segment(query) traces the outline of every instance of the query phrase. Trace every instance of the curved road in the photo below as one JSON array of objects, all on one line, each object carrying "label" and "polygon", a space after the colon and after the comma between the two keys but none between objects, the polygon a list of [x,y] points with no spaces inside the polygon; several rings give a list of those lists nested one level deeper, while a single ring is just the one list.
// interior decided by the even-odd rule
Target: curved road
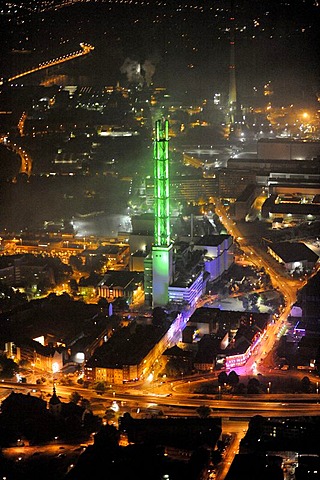
[{"label": "curved road", "polygon": [[30,177],[32,169],[32,160],[31,158],[24,149],[11,141],[6,137],[1,137],[0,139],[0,143],[15,153],[19,155],[21,162],[20,169],[19,173],[24,173],[28,175],[28,177]]}]

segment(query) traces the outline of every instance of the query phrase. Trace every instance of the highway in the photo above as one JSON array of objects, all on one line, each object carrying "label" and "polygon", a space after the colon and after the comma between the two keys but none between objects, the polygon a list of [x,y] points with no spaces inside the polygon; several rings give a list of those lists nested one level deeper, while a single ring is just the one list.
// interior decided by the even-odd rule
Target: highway
[{"label": "highway", "polygon": [[[217,395],[202,395],[190,393],[157,394],[143,390],[129,389],[124,385],[114,387],[102,395],[98,395],[92,390],[84,389],[79,386],[68,386],[56,384],[56,390],[63,402],[68,402],[70,394],[75,391],[91,402],[93,407],[95,403],[104,404],[107,408],[114,401],[122,402],[129,408],[147,408],[151,405],[165,411],[165,415],[172,416],[176,414],[197,415],[196,410],[200,405],[209,406],[212,410],[211,416],[221,416],[231,418],[245,417],[249,419],[253,416],[258,414],[271,417],[286,416],[296,416],[305,415],[306,410],[310,416],[320,416],[319,394],[266,394],[239,396],[224,394],[219,399]],[[12,391],[26,393],[37,396],[41,395],[49,398],[52,393],[52,384],[45,384],[41,385],[10,382],[2,382],[0,390],[1,397]]]},{"label": "highway", "polygon": [[[130,389],[125,385],[113,387],[108,393],[99,396],[92,390],[68,386],[56,385],[57,394],[63,402],[68,402],[71,391],[76,391],[90,402],[93,413],[102,417],[112,403],[116,402],[119,407],[118,416],[128,412],[135,418],[140,418],[152,416],[162,413],[165,417],[198,416],[196,409],[201,405],[209,406],[211,410],[210,416],[221,418],[222,422],[222,433],[231,435],[231,441],[225,452],[221,461],[210,478],[217,480],[224,480],[226,475],[235,456],[239,451],[240,442],[247,430],[250,418],[256,415],[262,415],[266,417],[287,417],[305,416],[307,411],[309,416],[320,416],[319,394],[297,395],[248,395],[244,397],[234,397],[230,395],[222,395],[223,398],[217,399],[217,395],[196,395],[189,393],[156,394],[143,390]],[[45,385],[21,384],[10,382],[2,382],[0,389],[0,396],[2,400],[13,390],[17,392],[29,393],[49,400],[52,393],[52,384]],[[5,453],[20,458],[21,454],[26,455],[29,451],[16,447]],[[67,445],[63,445],[64,450],[68,455],[73,455],[76,450]],[[57,447],[49,446],[49,454],[58,454]],[[41,450],[46,453],[47,447],[42,446]]]}]

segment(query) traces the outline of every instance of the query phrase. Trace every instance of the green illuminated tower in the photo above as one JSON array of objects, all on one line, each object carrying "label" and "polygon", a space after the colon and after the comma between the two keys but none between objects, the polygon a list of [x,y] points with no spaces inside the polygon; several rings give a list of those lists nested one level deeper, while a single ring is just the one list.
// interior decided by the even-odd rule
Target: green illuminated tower
[{"label": "green illuminated tower", "polygon": [[152,279],[152,290],[153,306],[163,306],[167,304],[168,300],[168,289],[172,276],[172,245],[170,235],[169,187],[169,124],[168,120],[156,120],[155,125],[154,152],[154,190],[155,232],[154,244],[152,248],[152,270],[153,274]]},{"label": "green illuminated tower", "polygon": [[158,246],[168,246],[170,243],[170,223],[169,200],[169,138],[168,134],[169,128],[168,120],[163,121],[157,120],[155,124],[154,157],[154,189],[155,211],[155,236],[154,243]]}]

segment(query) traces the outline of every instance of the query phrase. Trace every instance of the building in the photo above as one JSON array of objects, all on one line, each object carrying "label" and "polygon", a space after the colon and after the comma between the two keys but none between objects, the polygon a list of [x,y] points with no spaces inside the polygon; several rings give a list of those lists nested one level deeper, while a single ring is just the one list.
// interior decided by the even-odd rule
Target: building
[{"label": "building", "polygon": [[319,272],[311,278],[309,280],[298,293],[297,303],[301,308],[302,314],[302,318],[305,328],[305,335],[308,337],[320,338],[320,318],[319,314],[320,310],[320,274]]},{"label": "building", "polygon": [[100,297],[105,298],[109,301],[113,301],[117,298],[122,297],[126,299],[129,303],[133,302],[134,298],[138,293],[143,291],[143,275],[141,272],[129,271],[115,271],[111,270],[106,273],[102,279],[97,285],[97,292]]},{"label": "building", "polygon": [[32,365],[33,370],[40,370],[44,372],[52,372],[55,368],[58,372],[62,369],[65,357],[65,347],[54,347],[51,345],[44,345],[38,341],[21,336],[18,336],[13,340],[5,342],[3,352],[6,357],[14,360],[19,363],[22,362]]},{"label": "building", "polygon": [[0,281],[6,285],[18,288],[28,288],[37,287],[38,285],[55,286],[55,280],[53,270],[47,264],[46,260],[37,258],[32,255],[12,255],[10,256],[2,256],[0,260]]},{"label": "building", "polygon": [[144,263],[147,256],[147,255],[146,251],[136,250],[131,253],[129,263],[129,270],[132,271],[137,271],[144,272],[145,267]]},{"label": "building", "polygon": [[245,189],[234,202],[234,216],[235,220],[244,220],[246,217],[256,197],[257,193],[257,188],[255,184],[249,184]]},{"label": "building", "polygon": [[190,317],[186,328],[193,329],[192,339],[197,343],[197,351],[194,362],[195,368],[200,371],[208,371],[221,368],[232,369],[238,366],[244,365],[251,355],[254,348],[258,344],[265,333],[271,320],[271,315],[264,313],[243,312],[231,311],[225,311],[215,308],[202,307],[195,310]]},{"label": "building", "polygon": [[181,337],[181,333],[185,326],[188,318],[180,313],[168,318],[162,326],[156,326],[152,324],[138,324],[134,322],[128,326],[116,331],[104,344],[95,350],[93,356],[85,363],[85,378],[91,382],[106,382],[106,384],[120,384],[146,378],[152,370],[153,365],[166,349],[176,344]]},{"label": "building", "polygon": [[299,173],[285,172],[271,172],[269,176],[267,184],[268,188],[270,194],[277,194],[279,195],[284,194],[288,194],[293,196],[298,195],[303,196],[312,196],[320,193],[320,186],[319,188],[320,177],[319,173],[309,172],[301,173],[301,170]]},{"label": "building", "polygon": [[235,457],[226,476],[226,480],[246,479],[293,478],[301,480],[315,479],[319,477],[320,460],[319,455],[319,443],[317,434],[319,427],[319,417],[304,416],[295,417],[268,417],[256,416],[250,420],[248,429],[246,434],[240,443],[239,453]]},{"label": "building", "polygon": [[206,275],[202,268],[198,264],[198,268],[189,273],[183,274],[178,274],[168,287],[168,299],[169,303],[180,305],[178,306],[190,308],[190,306],[194,306],[201,296],[205,293],[206,285],[208,279],[208,275]]},{"label": "building", "polygon": [[[289,190],[287,189],[282,189],[282,193],[274,193],[269,196],[262,205],[261,212],[262,218],[273,220],[276,218],[281,218],[287,222],[292,223],[290,222],[312,221],[320,218],[320,207],[319,196],[318,192],[319,188],[317,185],[316,190],[309,191],[309,193],[304,192],[304,187],[301,183],[293,189]],[[302,192],[297,193],[297,187]]]},{"label": "building", "polygon": [[315,266],[319,258],[317,254],[303,243],[301,242],[280,242],[280,243],[267,244],[267,249],[268,253],[276,259],[279,263],[283,264],[286,270],[291,273],[300,273],[311,272]]},{"label": "building", "polygon": [[234,200],[240,196],[246,188],[248,184],[256,184],[256,175],[254,171],[244,170],[240,172],[236,170],[225,169],[221,169],[218,173],[219,193],[219,197],[225,199],[229,199]]},{"label": "building", "polygon": [[119,244],[115,245],[109,244],[111,245],[102,245],[94,249],[85,249],[81,252],[81,256],[84,260],[86,265],[90,267],[91,266],[93,267],[99,263],[106,266],[110,269],[114,268],[119,265],[125,267],[129,262],[129,244]]},{"label": "building", "polygon": [[285,139],[276,138],[274,139],[259,139],[257,145],[257,154],[259,160],[270,160],[274,159],[285,160],[312,160],[320,155],[320,142],[318,141],[309,140]]},{"label": "building", "polygon": [[222,427],[221,422],[221,418],[201,418],[197,417],[165,418],[135,419],[130,416],[124,416],[119,419],[119,431],[127,433],[129,442],[138,443],[145,442],[147,443],[164,445],[170,447],[180,447],[180,449],[192,450],[204,444],[208,445],[210,448],[214,448],[221,435]]},{"label": "building", "polygon": [[234,250],[233,237],[228,234],[221,234],[219,235],[206,235],[202,237],[198,237],[194,238],[193,250],[200,250],[204,251],[204,269],[209,275],[209,280],[214,281],[230,268],[234,261]]}]

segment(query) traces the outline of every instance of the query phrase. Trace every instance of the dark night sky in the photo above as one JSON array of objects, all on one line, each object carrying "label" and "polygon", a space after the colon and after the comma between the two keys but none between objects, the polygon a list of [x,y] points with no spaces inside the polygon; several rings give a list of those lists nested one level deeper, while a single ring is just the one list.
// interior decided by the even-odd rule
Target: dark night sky
[{"label": "dark night sky", "polygon": [[[189,0],[181,3],[175,0],[164,1],[149,1],[149,6],[133,5],[128,3],[120,5],[116,2],[100,2],[81,4],[40,13],[0,15],[3,51],[1,66],[4,75],[15,73],[26,65],[35,65],[40,61],[77,49],[80,41],[92,43],[96,48],[91,57],[64,66],[64,72],[76,76],[88,76],[87,83],[115,84],[119,79],[123,84],[127,80],[120,70],[125,58],[136,59],[142,64],[148,58],[156,65],[153,80],[156,85],[167,86],[171,92],[177,95],[187,91],[193,96],[205,97],[216,91],[226,92],[228,87],[230,1]],[[251,94],[254,86],[259,87],[271,80],[279,96],[287,95],[289,101],[315,94],[319,87],[319,14],[320,8],[315,0],[260,1],[254,0],[234,0],[237,77],[239,94],[244,98]],[[20,2],[22,7],[39,6],[40,2]],[[23,49],[30,53],[11,53]]]}]

